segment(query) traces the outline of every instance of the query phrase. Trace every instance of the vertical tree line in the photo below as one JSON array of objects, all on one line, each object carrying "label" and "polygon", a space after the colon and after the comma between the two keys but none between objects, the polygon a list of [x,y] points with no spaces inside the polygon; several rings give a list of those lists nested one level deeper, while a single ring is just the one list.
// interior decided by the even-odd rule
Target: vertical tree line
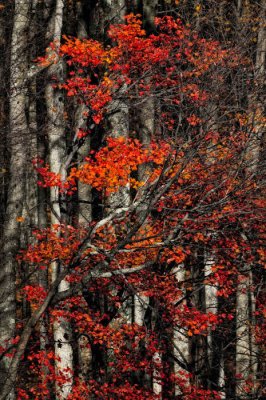
[{"label": "vertical tree line", "polygon": [[265,99],[266,1],[164,0],[3,0],[0,4],[0,231],[1,238],[0,300],[0,399],[200,399],[263,399],[265,395],[265,213]]}]

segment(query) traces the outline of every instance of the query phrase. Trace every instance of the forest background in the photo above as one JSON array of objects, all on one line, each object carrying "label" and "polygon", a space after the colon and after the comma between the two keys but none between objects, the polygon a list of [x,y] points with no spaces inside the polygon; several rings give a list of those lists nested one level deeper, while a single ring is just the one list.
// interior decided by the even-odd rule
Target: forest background
[{"label": "forest background", "polygon": [[0,399],[179,399],[187,400],[206,399],[264,399],[265,391],[265,105],[266,0],[240,0],[132,0],[3,0],[0,4],[0,186],[0,221],[1,249],[0,296]]}]

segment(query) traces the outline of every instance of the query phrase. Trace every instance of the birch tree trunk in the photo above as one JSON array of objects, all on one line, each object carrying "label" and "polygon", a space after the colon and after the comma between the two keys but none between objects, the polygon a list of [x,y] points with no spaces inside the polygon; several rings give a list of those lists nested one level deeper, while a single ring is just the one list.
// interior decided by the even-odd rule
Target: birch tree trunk
[{"label": "birch tree trunk", "polygon": [[[215,390],[223,388],[225,384],[224,379],[224,374],[225,374],[223,362],[223,355],[222,342],[220,338],[220,332],[215,330],[213,332],[210,327],[208,330],[206,356],[208,363],[208,381],[207,386]],[[219,304],[217,295],[218,285],[205,283],[204,287],[205,295],[205,311],[215,314],[219,313]],[[219,120],[217,100],[213,99],[208,106],[207,104],[205,117],[206,123],[206,131],[219,132]],[[213,251],[205,247],[204,252],[204,276],[207,283],[210,276],[212,276],[212,268],[215,263],[215,255]],[[212,145],[210,145],[207,155],[207,164],[212,165],[215,161],[211,155]],[[220,391],[221,398],[225,398],[225,393]],[[204,116],[204,110],[202,110]],[[213,235],[215,239],[215,234],[213,234]]]},{"label": "birch tree trunk", "polygon": [[[249,274],[248,270],[242,269],[241,274],[239,278],[237,293],[236,326],[237,333],[236,356],[236,372],[238,376],[237,395],[243,398],[249,398],[249,396],[246,392],[244,388],[246,385],[247,380],[251,378],[251,368],[250,368],[252,353],[251,355],[250,342],[252,333],[250,330],[250,314],[249,293],[250,289]],[[255,378],[252,376],[252,380]]]},{"label": "birch tree trunk", "polygon": [[[55,77],[60,81],[63,74],[63,64],[59,62],[50,66],[48,70],[48,82],[45,91],[48,121],[47,126],[49,145],[49,162],[51,170],[56,173],[60,173],[63,181],[66,179],[66,172],[64,168],[64,163],[66,156],[66,149],[64,119],[64,99],[62,91],[58,88],[54,88],[50,80]],[[73,381],[73,351],[71,343],[72,334],[70,325],[68,321],[63,318],[54,323],[53,330],[54,330],[55,352],[55,356],[59,358],[55,363],[56,376],[63,376],[64,383],[59,384],[55,381],[56,398],[61,400],[66,399],[71,392]],[[64,0],[57,0],[51,22],[49,27],[48,34],[54,42],[57,49],[60,44],[62,31],[64,4]],[[50,200],[52,208],[51,217],[51,225],[55,224],[66,223],[66,208],[62,197],[57,188],[52,187],[50,190]],[[63,267],[56,262],[52,263],[52,281],[54,282],[58,274]],[[63,280],[58,287],[59,292],[69,288],[69,283]]]},{"label": "birch tree trunk", "polygon": [[[181,373],[187,372],[187,368],[189,361],[190,354],[189,349],[189,341],[186,330],[182,327],[176,326],[174,329],[174,335],[173,342],[175,363],[174,364],[174,371],[177,376]],[[186,282],[186,269],[184,264],[179,264],[175,269],[175,275],[178,282]],[[180,389],[176,384],[175,391],[176,396],[182,395],[182,391]],[[182,295],[185,295],[186,293],[185,285],[182,285]]]},{"label": "birch tree trunk", "polygon": [[[16,266],[15,257],[18,250],[20,234],[19,223],[18,219],[22,214],[24,198],[25,198],[25,174],[26,160],[25,143],[27,139],[28,129],[27,119],[25,114],[26,108],[25,77],[27,69],[27,38],[28,16],[30,8],[30,0],[16,0],[14,10],[13,29],[11,42],[10,69],[10,98],[9,105],[10,109],[9,124],[9,130],[7,134],[7,140],[10,150],[10,165],[9,172],[10,176],[9,181],[6,215],[4,224],[2,248],[3,253],[2,260],[2,265],[0,273],[0,296],[1,300],[0,309],[0,346],[7,348],[15,332],[16,306],[16,292],[15,288],[16,270]],[[8,371],[10,359],[3,357],[0,367],[0,383],[4,384],[8,376]],[[14,388],[10,386],[10,393],[8,399],[15,399]]]}]

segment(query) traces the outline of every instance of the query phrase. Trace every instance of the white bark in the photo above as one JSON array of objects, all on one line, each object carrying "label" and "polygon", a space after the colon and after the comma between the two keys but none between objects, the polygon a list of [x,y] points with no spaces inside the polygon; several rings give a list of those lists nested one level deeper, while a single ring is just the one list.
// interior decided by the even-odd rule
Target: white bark
[{"label": "white bark", "polygon": [[[181,373],[187,372],[187,370],[181,366],[183,364],[188,366],[189,358],[189,339],[186,330],[180,326],[174,328],[174,336],[173,340],[174,348],[174,357],[180,361],[180,365],[177,361],[175,361],[174,366],[174,372],[177,376]],[[185,267],[182,263],[175,268],[175,275],[178,282],[185,282],[186,278]],[[176,384],[175,391],[176,396],[183,394],[179,387]],[[183,295],[185,295],[185,289],[183,289]]]},{"label": "white bark", "polygon": [[[224,360],[223,356],[222,354],[221,359],[220,371],[218,383],[219,387],[224,388],[225,386],[225,377]],[[224,390],[222,391],[220,391],[219,394],[222,400],[226,398],[226,394]]]},{"label": "white bark", "polygon": [[[47,128],[49,141],[49,162],[51,170],[56,173],[60,173],[62,177],[63,182],[66,177],[66,172],[64,169],[64,162],[66,155],[66,148],[64,126],[64,105],[62,92],[58,89],[53,88],[52,84],[48,83],[45,90],[46,101],[48,117],[48,124]],[[63,375],[66,381],[63,385],[55,382],[56,398],[61,400],[66,399],[71,392],[73,381],[73,377],[72,373],[73,367],[73,350],[71,344],[71,337],[72,337],[70,324],[63,318],[54,323],[53,330],[54,330],[55,354],[59,359],[55,364],[55,370],[57,375]],[[51,25],[48,32],[54,41],[56,46],[60,45],[63,18],[64,0],[57,0]],[[63,215],[61,206],[59,202],[59,193],[58,188],[50,188],[50,199],[53,209],[51,215],[51,225],[65,222],[66,215]],[[61,63],[57,63],[50,66],[48,70],[48,78],[55,75],[60,81],[63,73],[62,69],[63,67]],[[62,267],[55,262],[52,265],[52,281],[55,281],[59,272]],[[69,283],[64,280],[60,284],[58,290],[59,292],[69,289]]]},{"label": "white bark", "polygon": [[[153,375],[152,386],[152,387],[154,394],[158,396],[158,399],[161,399],[162,390],[162,386],[160,380],[160,375],[156,372],[158,371],[154,371]],[[153,356],[153,360],[154,362],[159,364],[160,365],[162,361],[162,357],[160,353],[159,352],[155,352]]]},{"label": "white bark", "polygon": [[245,388],[247,379],[251,384],[252,392],[256,394],[256,377],[258,370],[258,363],[257,356],[258,352],[254,337],[255,323],[253,315],[255,311],[255,300],[252,287],[253,285],[253,276],[251,266],[244,266],[240,271],[239,281],[237,289],[236,325],[237,338],[236,349],[236,373],[239,374],[238,383],[236,389],[237,395],[243,398],[249,398],[249,394],[246,393]]},{"label": "white bark", "polygon": [[[217,285],[213,285],[205,284],[205,296],[206,308],[206,312],[211,312],[215,314],[217,313],[218,302],[217,299]],[[210,254],[206,253],[205,256],[204,269],[205,279],[209,280],[208,279],[208,277],[212,276],[212,267],[215,263],[214,256]],[[212,356],[212,340],[211,333],[210,331],[207,338],[208,342],[208,354],[209,360]]]},{"label": "white bark", "polygon": [[134,322],[140,326],[143,326],[144,322],[145,311],[146,311],[148,303],[148,297],[143,295],[135,295],[134,298],[134,311],[133,309],[134,315]]},{"label": "white bark", "polygon": [[237,307],[236,316],[237,324],[236,328],[237,334],[236,357],[236,373],[241,375],[237,389],[237,394],[240,396],[244,396],[245,392],[243,388],[245,385],[245,381],[250,375],[250,361],[251,357],[249,344],[250,336],[250,329],[249,325],[250,321],[249,318],[250,314],[249,303],[249,279],[248,272],[243,270],[238,284],[237,299]]}]

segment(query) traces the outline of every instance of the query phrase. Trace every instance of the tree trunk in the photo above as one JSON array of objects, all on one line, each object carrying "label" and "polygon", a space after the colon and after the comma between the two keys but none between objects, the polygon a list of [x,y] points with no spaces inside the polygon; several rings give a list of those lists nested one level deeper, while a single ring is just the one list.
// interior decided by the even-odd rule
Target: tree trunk
[{"label": "tree trunk", "polygon": [[[190,354],[189,349],[189,341],[186,330],[180,326],[176,326],[174,329],[174,333],[173,342],[175,363],[174,364],[174,372],[177,377],[188,371],[188,367]],[[186,270],[185,265],[181,264],[175,268],[175,272],[176,278],[178,282],[186,282]],[[175,395],[178,396],[182,394],[182,392],[178,385],[176,385],[175,390]],[[185,285],[183,283],[182,290],[184,296],[186,293]]]},{"label": "tree trunk", "polygon": [[[27,71],[27,54],[26,50],[27,44],[28,13],[30,8],[30,1],[26,0],[16,0],[14,10],[13,29],[11,43],[10,78],[10,95],[9,108],[10,106],[9,130],[7,134],[7,140],[10,150],[9,184],[8,190],[6,216],[4,224],[2,250],[3,251],[2,264],[0,275],[0,298],[3,299],[0,305],[0,345],[4,348],[8,347],[15,333],[16,303],[15,305],[16,297],[15,283],[16,277],[16,263],[15,259],[18,249],[20,234],[19,223],[19,218],[22,216],[23,204],[25,197],[25,176],[26,158],[25,145],[27,146],[28,125],[26,115],[25,75]],[[0,383],[4,384],[8,376],[8,370],[10,362],[9,358],[3,357],[0,367]],[[10,386],[10,392],[9,399],[13,399],[15,395],[13,390]]]},{"label": "tree trunk", "polygon": [[[45,91],[48,121],[47,126],[49,145],[49,162],[51,170],[56,173],[60,173],[63,183],[67,174],[64,165],[66,157],[66,142],[64,126],[64,98],[61,90],[53,87],[51,80],[56,77],[59,83],[63,75],[63,64],[59,62],[50,66],[48,70],[48,82]],[[64,383],[55,382],[56,388],[56,398],[61,400],[66,399],[71,391],[73,380],[72,369],[73,371],[73,351],[71,343],[72,334],[70,325],[68,321],[63,318],[54,323],[53,330],[54,330],[55,352],[55,356],[59,358],[55,363],[56,376],[64,375]],[[59,193],[59,189],[53,187],[50,189],[51,215],[51,224],[67,223],[66,206],[64,202],[63,195]],[[61,39],[63,18],[64,4],[64,0],[57,0],[50,26],[48,32],[56,47],[59,47]],[[56,280],[58,273],[60,273],[63,267],[56,262],[52,263],[52,283]],[[69,288],[69,283],[63,279],[58,288],[59,292]]]}]

